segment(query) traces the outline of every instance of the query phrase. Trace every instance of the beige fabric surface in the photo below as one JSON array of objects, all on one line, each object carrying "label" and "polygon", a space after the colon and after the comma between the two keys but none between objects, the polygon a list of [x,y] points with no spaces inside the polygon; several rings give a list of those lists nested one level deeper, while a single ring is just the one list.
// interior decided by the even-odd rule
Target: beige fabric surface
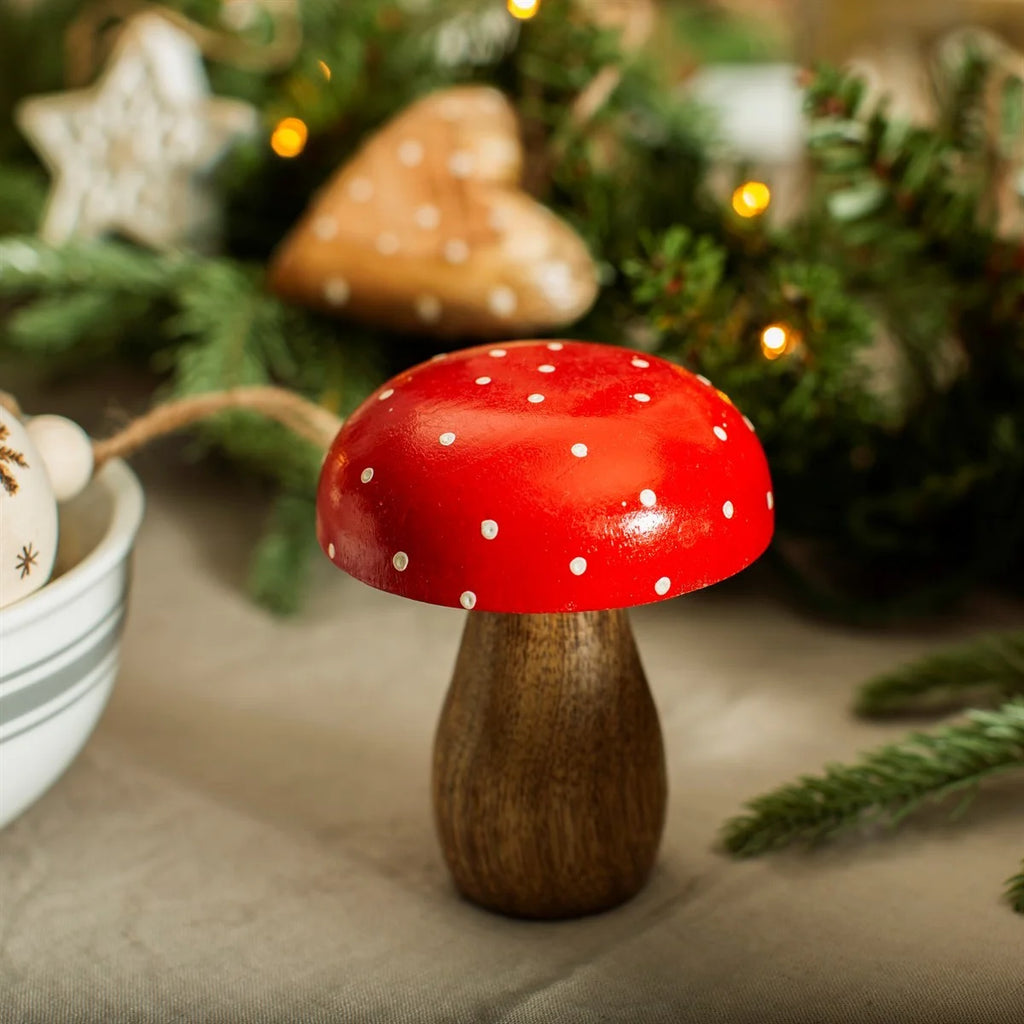
[{"label": "beige fabric surface", "polygon": [[1018,622],[1020,610],[980,599],[952,624],[874,634],[808,621],[778,600],[756,575],[715,590],[636,611],[635,631],[662,718],[671,787],[667,827],[657,871],[643,894],[621,909],[585,920],[552,924],[504,920],[461,902],[450,888],[431,826],[428,780],[431,741],[464,615],[385,596],[318,564],[309,605],[295,620],[276,621],[248,602],[243,593],[246,559],[267,507],[257,491],[151,452],[137,462],[150,501],[139,543],[121,676],[98,731],[68,774],[32,809],[0,835],[0,1021],[481,1022],[895,1022],[1024,1022],[1024,922],[1000,901],[1001,884],[1024,852],[1021,778],[988,789],[960,824],[934,814],[879,842],[848,841],[814,855],[790,854],[737,864],[714,850],[716,830],[747,796],[903,732],[905,726],[857,723],[846,710],[852,688],[863,676],[977,629]]}]

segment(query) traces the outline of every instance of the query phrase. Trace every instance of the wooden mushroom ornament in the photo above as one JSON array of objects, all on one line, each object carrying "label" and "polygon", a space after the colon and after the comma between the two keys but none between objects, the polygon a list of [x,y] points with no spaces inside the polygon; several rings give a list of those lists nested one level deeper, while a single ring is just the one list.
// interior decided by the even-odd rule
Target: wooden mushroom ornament
[{"label": "wooden mushroom ornament", "polygon": [[517,916],[548,918],[582,915],[616,905],[640,890],[655,860],[665,813],[666,783],[660,726],[624,609],[693,591],[734,574],[762,554],[773,532],[773,499],[766,459],[749,421],[707,381],[657,357],[592,343],[531,341],[473,348],[433,359],[393,379],[366,400],[341,429],[323,465],[317,504],[318,540],[334,564],[366,583],[394,594],[470,611],[434,746],[433,792],[436,821],[446,861],[462,894],[485,907]]},{"label": "wooden mushroom ornament", "polygon": [[331,313],[346,315],[395,329],[447,336],[512,337],[572,323],[590,308],[597,294],[597,272],[583,242],[567,224],[519,188],[524,163],[514,110],[503,95],[490,87],[467,86],[447,89],[422,98],[381,128],[321,191],[275,255],[270,271],[270,287],[284,298]]}]

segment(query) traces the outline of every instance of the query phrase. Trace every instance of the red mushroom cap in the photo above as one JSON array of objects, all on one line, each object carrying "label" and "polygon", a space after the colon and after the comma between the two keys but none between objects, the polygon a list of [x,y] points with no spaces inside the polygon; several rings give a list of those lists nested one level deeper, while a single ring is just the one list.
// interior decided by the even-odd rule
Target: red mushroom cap
[{"label": "red mushroom cap", "polygon": [[358,408],[341,429],[326,458],[319,485],[317,524],[319,542],[336,565],[373,587],[430,603],[499,612],[536,613],[622,608],[664,599],[712,584],[741,570],[763,553],[773,533],[773,497],[766,459],[749,421],[708,381],[658,357],[616,347],[572,341],[525,341],[473,348],[438,357],[392,379]]}]

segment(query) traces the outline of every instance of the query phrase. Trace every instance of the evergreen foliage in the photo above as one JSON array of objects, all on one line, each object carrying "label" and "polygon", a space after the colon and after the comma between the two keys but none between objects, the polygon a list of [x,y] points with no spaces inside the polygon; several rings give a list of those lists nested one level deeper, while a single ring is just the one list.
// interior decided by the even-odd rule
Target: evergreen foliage
[{"label": "evergreen foliage", "polygon": [[[300,6],[305,44],[288,68],[256,71],[210,62],[214,90],[249,100],[260,110],[262,136],[235,151],[218,172],[229,214],[223,256],[155,255],[114,240],[50,250],[31,238],[47,189],[47,176],[14,127],[10,113],[21,96],[64,88],[61,39],[82,6],[74,0],[53,0],[30,11],[0,7],[0,357],[17,350],[56,370],[99,358],[145,360],[163,376],[162,396],[264,381],[283,384],[345,412],[384,375],[426,358],[441,344],[321,317],[280,303],[263,287],[266,260],[317,189],[378,125],[430,88],[481,80],[506,90],[521,114],[530,189],[583,233],[601,267],[605,284],[596,307],[571,334],[653,350],[711,377],[754,421],[773,465],[779,532],[775,555],[816,606],[865,618],[935,606],[979,580],[1019,580],[1024,547],[1024,260],[1022,239],[999,237],[991,204],[992,140],[978,129],[991,69],[979,53],[944,71],[935,124],[911,128],[868,100],[859,81],[824,68],[807,78],[810,171],[807,206],[790,225],[738,219],[708,173],[717,156],[712,126],[672,81],[680,62],[766,55],[763,37],[721,17],[679,13],[685,32],[660,32],[653,58],[624,56],[613,32],[596,29],[570,0],[545,0],[537,17],[500,40],[502,1],[451,0],[399,5],[392,0],[307,0]],[[256,592],[279,608],[294,607],[300,573],[276,572],[311,547],[297,510],[312,495],[316,457],[272,427],[235,413],[202,428],[201,437],[277,481],[283,492],[252,574]],[[623,79],[606,104],[585,124],[573,115],[573,101],[603,67],[620,67]],[[266,141],[281,116],[300,116],[310,127],[309,145],[297,159],[281,160]],[[787,323],[801,339],[791,353],[769,363],[760,352],[759,334],[771,322]],[[220,5],[211,0],[172,0],[190,16],[217,28]],[[1007,103],[1004,132],[1022,131],[1015,105]],[[269,22],[257,20],[245,37],[266,38]]]}]

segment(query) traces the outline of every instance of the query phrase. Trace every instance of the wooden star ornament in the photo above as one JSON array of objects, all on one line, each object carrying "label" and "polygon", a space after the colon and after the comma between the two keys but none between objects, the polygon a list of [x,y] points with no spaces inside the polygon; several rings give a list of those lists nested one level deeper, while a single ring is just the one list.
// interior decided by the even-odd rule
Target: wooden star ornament
[{"label": "wooden star ornament", "polygon": [[144,13],[130,20],[119,37],[112,58],[97,84],[88,89],[28,98],[18,106],[17,123],[54,174],[53,188],[40,230],[43,240],[59,245],[73,238],[92,239],[115,231],[151,248],[163,250],[185,245],[205,249],[215,237],[219,210],[205,176],[235,138],[254,130],[257,121],[252,106],[240,101],[211,97],[199,50],[190,37],[158,14]]},{"label": "wooden star ornament", "polygon": [[584,243],[570,226],[519,188],[524,160],[514,110],[502,93],[487,87],[469,86],[446,89],[417,101],[378,131],[328,182],[276,253],[270,271],[270,286],[283,297],[321,310],[396,329],[446,336],[501,337],[522,336],[572,323],[589,309],[597,294],[597,271]]}]

